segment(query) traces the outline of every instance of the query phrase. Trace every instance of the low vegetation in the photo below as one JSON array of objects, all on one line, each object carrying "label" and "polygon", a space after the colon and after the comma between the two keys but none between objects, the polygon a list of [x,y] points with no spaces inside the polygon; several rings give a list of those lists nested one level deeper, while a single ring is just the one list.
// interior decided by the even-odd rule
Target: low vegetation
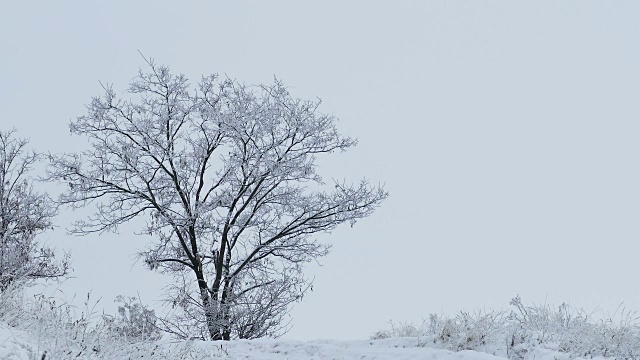
[{"label": "low vegetation", "polygon": [[640,324],[636,313],[623,310],[610,318],[597,320],[584,310],[572,307],[565,303],[555,307],[551,305],[525,305],[518,295],[510,301],[511,310],[497,311],[461,312],[452,317],[432,314],[419,325],[408,323],[391,323],[390,329],[378,331],[371,336],[372,339],[383,339],[395,337],[416,337],[420,339],[419,346],[438,347],[454,351],[473,350],[486,352],[511,359],[530,359],[537,357],[532,354],[548,350],[565,354],[567,358],[578,358],[613,357],[619,359],[640,359]]},{"label": "low vegetation", "polygon": [[[371,336],[372,345],[379,340],[385,344],[392,338],[406,338],[408,341],[394,341],[408,347],[438,348],[454,351],[470,350],[487,353],[510,359],[531,359],[548,358],[558,359],[595,358],[640,359],[640,324],[634,312],[621,311],[607,319],[595,319],[592,314],[566,304],[558,305],[525,305],[518,295],[510,303],[511,309],[495,311],[460,312],[454,316],[432,314],[420,324],[392,323],[389,329],[378,331]],[[230,358],[224,349],[215,346],[203,348],[203,342],[185,340],[175,341],[158,331],[155,314],[136,298],[117,298],[120,305],[116,315],[97,314],[94,309],[98,303],[87,296],[83,308],[78,308],[41,295],[27,296],[23,288],[13,286],[0,293],[0,334],[10,334],[0,348],[14,350],[0,355],[18,359],[182,359]]]},{"label": "low vegetation", "polygon": [[119,298],[121,305],[117,314],[112,316],[96,313],[95,308],[98,302],[92,300],[88,294],[82,309],[42,295],[29,296],[25,294],[24,288],[13,286],[0,293],[0,333],[3,327],[12,335],[4,340],[0,348],[14,348],[6,354],[0,350],[0,358],[23,359],[26,355],[28,359],[152,359],[205,359],[204,355],[197,353],[192,347],[192,342],[187,341],[175,342],[159,340],[159,334],[153,326],[155,317],[152,310],[130,299]]}]

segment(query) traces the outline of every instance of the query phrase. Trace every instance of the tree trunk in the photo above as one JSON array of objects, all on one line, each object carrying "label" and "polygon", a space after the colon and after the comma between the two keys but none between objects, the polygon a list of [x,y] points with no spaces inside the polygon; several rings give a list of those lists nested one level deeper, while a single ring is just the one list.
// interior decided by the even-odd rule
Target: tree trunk
[{"label": "tree trunk", "polygon": [[206,289],[200,289],[203,305],[205,318],[207,325],[207,327],[211,340],[222,340],[221,332],[218,328],[217,324],[217,317],[215,313],[214,308],[215,304],[212,304],[208,293]]},{"label": "tree trunk", "polygon": [[223,263],[225,256],[227,240],[226,230],[222,237],[219,251],[215,261],[215,266],[216,272],[212,288],[211,298],[214,303],[215,301],[216,311],[215,318],[216,322],[215,326],[217,327],[216,332],[216,338],[211,337],[214,340],[230,340],[230,329],[220,320],[228,318],[225,314],[228,312],[225,302],[224,289],[221,291]]},{"label": "tree trunk", "polygon": [[208,288],[203,272],[198,269],[195,272],[197,278],[203,307],[208,330],[211,340],[222,340],[221,330],[217,328],[216,323],[217,316],[214,307],[217,304],[212,304],[212,300],[208,291]]},{"label": "tree trunk", "polygon": [[230,339],[231,329],[229,309],[227,304],[229,287],[229,281],[228,277],[225,281],[220,303],[222,311],[221,317],[224,319],[224,325],[222,333],[223,339],[229,341]]}]

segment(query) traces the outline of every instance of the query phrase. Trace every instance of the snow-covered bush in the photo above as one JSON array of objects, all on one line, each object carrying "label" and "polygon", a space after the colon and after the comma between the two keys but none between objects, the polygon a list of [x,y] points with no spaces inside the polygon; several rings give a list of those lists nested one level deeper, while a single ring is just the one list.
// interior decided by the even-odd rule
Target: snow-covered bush
[{"label": "snow-covered bush", "polygon": [[123,337],[127,341],[132,343],[150,340],[156,340],[160,338],[160,331],[156,325],[157,319],[154,311],[143,305],[139,297],[124,298],[120,294],[115,301],[122,304],[118,307],[118,311],[115,316],[105,315],[104,320],[109,329]]},{"label": "snow-covered bush", "polygon": [[493,344],[503,337],[500,333],[504,328],[505,317],[503,312],[492,312],[478,312],[474,313],[460,312],[454,317],[448,317],[434,314],[430,314],[428,320],[423,320],[421,324],[403,323],[396,324],[391,321],[391,329],[378,331],[371,336],[372,339],[382,339],[394,337],[423,337],[425,345],[430,344],[453,351],[486,349],[488,344]]},{"label": "snow-covered bush", "polygon": [[610,356],[621,358],[640,359],[640,326],[637,314],[622,310],[617,321],[615,316],[602,320],[594,320],[583,309],[576,309],[564,303],[556,308],[550,305],[524,305],[518,295],[511,302],[513,308],[508,317],[509,321],[510,347],[514,358],[521,357],[522,350],[535,346],[557,350],[576,356],[591,358],[599,356],[606,357]]},{"label": "snow-covered bush", "polygon": [[[43,359],[155,359],[188,359],[193,360],[211,358],[211,353],[204,353],[193,347],[193,343],[188,341],[174,342],[159,340],[148,340],[131,343],[130,338],[126,338],[102,316],[95,313],[96,302],[92,302],[89,295],[85,300],[84,308],[80,309],[52,298],[38,295],[29,298],[21,287],[13,286],[0,293],[0,330],[10,328],[12,332],[27,334],[15,351],[20,351],[20,356],[13,354],[16,358]],[[125,313],[145,314],[144,307],[136,307],[129,302],[129,308],[125,307]],[[0,359],[7,355],[0,346]],[[140,323],[135,320],[129,325]]]},{"label": "snow-covered bush", "polygon": [[583,310],[574,308],[564,303],[557,307],[549,305],[525,305],[518,295],[511,302],[512,309],[508,311],[488,311],[472,313],[462,312],[453,317],[432,314],[419,325],[408,323],[391,324],[391,329],[376,331],[370,339],[384,339],[394,337],[420,337],[424,346],[434,346],[454,351],[467,350],[483,351],[513,359],[527,359],[536,357],[539,352],[548,350],[563,353],[572,358],[614,357],[624,359],[640,359],[640,318],[636,313],[623,311],[618,315],[602,320],[595,320]]},{"label": "snow-covered bush", "polygon": [[461,350],[480,349],[489,344],[494,344],[498,340],[504,321],[504,313],[491,311],[490,312],[480,311],[474,313],[470,313],[462,311],[451,319],[443,318],[436,315],[430,315],[429,328],[430,333],[437,337],[433,341],[445,343],[447,349],[456,351]]},{"label": "snow-covered bush", "polygon": [[390,329],[384,330],[380,330],[374,333],[370,338],[376,340],[399,337],[417,337],[424,336],[426,333],[425,322],[417,326],[411,323],[406,322],[397,324],[392,321],[390,323]]}]

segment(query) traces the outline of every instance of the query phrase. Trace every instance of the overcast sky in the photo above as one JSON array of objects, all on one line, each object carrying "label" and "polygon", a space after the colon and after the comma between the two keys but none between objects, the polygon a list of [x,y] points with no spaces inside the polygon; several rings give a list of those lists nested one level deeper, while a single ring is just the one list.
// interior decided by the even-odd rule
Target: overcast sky
[{"label": "overcast sky", "polygon": [[[69,134],[68,121],[84,113],[84,105],[101,92],[99,81],[112,84],[121,94],[144,63],[137,50],[194,80],[213,71],[252,84],[270,82],[276,74],[297,97],[322,97],[322,111],[340,117],[339,130],[361,141],[353,151],[321,159],[319,172],[327,178],[384,182],[391,195],[378,211],[352,228],[346,226],[321,239],[334,245],[331,254],[307,270],[315,279],[314,290],[292,311],[293,327],[288,339],[365,338],[391,321],[418,321],[434,311],[448,313],[487,307],[508,307],[509,299],[520,293],[525,302],[563,302],[613,314],[618,304],[640,311],[640,288],[637,284],[640,229],[640,84],[640,2],[634,1],[445,1],[255,1],[251,2],[87,1],[4,1],[0,9],[0,129],[15,128],[40,151],[80,151],[87,142]],[[43,237],[60,249],[72,249],[75,277],[61,286],[67,296],[103,298],[97,308],[112,311],[115,295],[141,295],[144,301],[156,307],[166,280],[133,264],[136,250],[145,247],[145,239],[134,236],[135,227],[123,228],[121,233],[79,238],[66,235],[63,227],[84,213],[66,211],[56,220],[61,227]]]}]

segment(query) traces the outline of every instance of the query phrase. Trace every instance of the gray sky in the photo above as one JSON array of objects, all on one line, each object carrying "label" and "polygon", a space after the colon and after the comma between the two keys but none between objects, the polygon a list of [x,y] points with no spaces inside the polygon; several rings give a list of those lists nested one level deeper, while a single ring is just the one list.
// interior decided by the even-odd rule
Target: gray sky
[{"label": "gray sky", "polygon": [[[637,285],[640,206],[640,110],[638,106],[640,75],[640,3],[633,1],[600,2],[586,1],[420,1],[224,2],[112,1],[4,2],[0,12],[0,129],[15,128],[39,150],[57,152],[82,149],[83,139],[69,136],[68,124],[101,89],[98,81],[110,83],[122,93],[143,62],[137,50],[196,81],[200,75],[216,72],[253,84],[270,82],[275,74],[299,97],[322,97],[322,111],[339,116],[342,133],[360,138],[360,145],[350,152],[321,160],[321,175],[354,181],[364,177],[385,183],[391,196],[372,217],[322,238],[334,245],[332,254],[321,260],[323,266],[309,265],[309,274],[316,277],[314,289],[293,311],[293,329],[286,337],[298,339],[335,338],[364,338],[393,321],[419,320],[432,312],[451,312],[487,307],[505,307],[518,292],[525,302],[563,302],[612,313],[618,304],[640,311],[640,291]],[[134,254],[146,241],[132,235],[133,226],[115,234],[80,238],[68,237],[61,228],[45,236],[53,245],[72,249],[76,277],[62,286],[67,298],[84,297],[90,289],[110,311],[114,296],[139,294],[152,305],[160,297],[164,280],[133,264]],[[64,212],[58,220],[62,226],[84,214]]]}]

